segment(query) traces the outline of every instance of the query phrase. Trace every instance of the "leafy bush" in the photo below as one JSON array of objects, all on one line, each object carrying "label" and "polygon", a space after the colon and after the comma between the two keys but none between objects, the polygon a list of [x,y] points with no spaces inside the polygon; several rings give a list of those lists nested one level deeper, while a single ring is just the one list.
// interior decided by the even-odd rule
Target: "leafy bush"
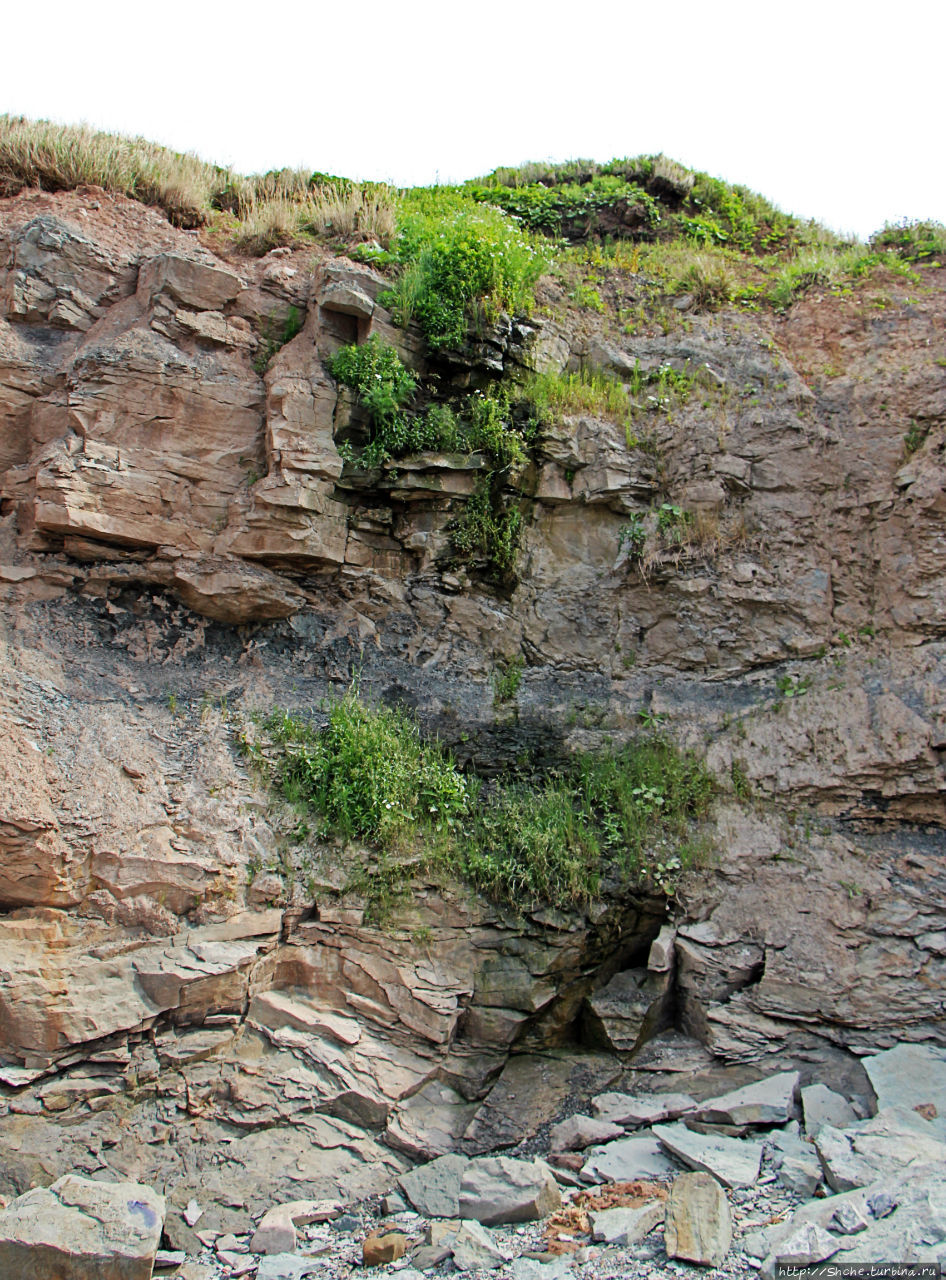
[{"label": "leafy bush", "polygon": [[416,381],[403,364],[394,347],[384,341],[377,335],[372,335],[365,342],[342,347],[330,361],[330,370],[335,378],[356,392],[375,423],[382,424],[397,418],[403,407],[415,391]]},{"label": "leafy bush", "polygon": [[470,321],[481,315],[490,318],[502,310],[527,314],[533,303],[533,288],[546,263],[535,244],[499,209],[478,205],[455,190],[437,188],[404,194],[398,221],[396,251],[403,270],[397,288],[383,297],[399,324],[405,325],[415,316],[432,348],[460,347],[465,338]]},{"label": "leafy bush", "polygon": [[641,557],[646,544],[647,534],[643,517],[638,514],[632,514],[624,525],[619,529],[618,534],[619,547],[627,550],[629,555]]},{"label": "leafy bush", "polygon": [[490,394],[475,391],[467,402],[470,424],[467,437],[469,448],[474,451],[486,453],[499,469],[508,469],[525,461],[526,453],[522,437],[511,425],[509,395],[504,389]]},{"label": "leafy bush", "polygon": [[321,731],[288,714],[274,715],[264,724],[272,742],[283,748],[273,777],[290,803],[303,802],[321,817],[323,832],[373,841],[388,852],[411,848],[419,835],[447,831],[468,814],[474,789],[455,766],[449,754],[436,743],[423,744],[416,722],[399,710],[366,707],[354,687],[330,709],[327,725]]},{"label": "leafy bush", "polygon": [[692,513],[670,503],[663,503],[657,510],[657,529],[666,542],[675,545],[683,543],[686,539],[688,530],[693,518]]},{"label": "leafy bush", "polygon": [[328,721],[321,729],[288,714],[272,715],[262,726],[267,752],[248,735],[246,748],[268,767],[271,779],[290,803],[317,817],[319,834],[369,841],[376,853],[375,873],[358,881],[377,915],[379,907],[406,890],[417,865],[441,874],[462,876],[485,893],[521,908],[545,901],[564,908],[593,899],[605,874],[672,893],[674,875],[694,855],[690,824],[706,813],[715,788],[712,778],[693,753],[680,751],[664,738],[649,737],[609,752],[577,754],[561,771],[533,784],[502,778],[487,789],[460,772],[451,756],[437,741],[423,741],[416,722],[400,710],[367,707],[354,687],[328,711]]},{"label": "leafy bush", "polygon": [[511,424],[509,398],[505,391],[488,393],[477,391],[466,400],[462,417],[447,404],[434,403],[421,412],[408,411],[417,384],[392,346],[373,334],[364,343],[345,346],[328,362],[332,375],[340,382],[355,391],[369,418],[370,439],[358,462],[365,467],[380,467],[387,459],[430,450],[449,452],[484,452],[496,468],[507,469],[526,460],[523,438]]},{"label": "leafy bush", "polygon": [[501,495],[494,492],[494,478],[491,474],[468,499],[461,514],[450,527],[451,544],[460,559],[474,567],[501,578],[511,573],[515,566],[521,532],[521,514],[515,506],[505,506]]},{"label": "leafy bush", "polygon": [[517,694],[521,684],[524,665],[523,657],[515,657],[493,672],[494,706],[498,707],[511,701]]},{"label": "leafy bush", "polygon": [[892,253],[909,262],[920,262],[938,256],[946,256],[946,225],[933,221],[913,221],[905,220],[897,224],[886,224],[884,228],[871,237],[871,246]]},{"label": "leafy bush", "polygon": [[626,218],[628,212],[635,214],[639,229],[652,229],[661,221],[657,202],[641,186],[614,175],[594,175],[586,181],[551,185],[536,183],[525,186],[467,186],[473,199],[494,204],[513,216],[526,227],[550,236],[585,235],[594,230],[599,216],[605,210],[620,209]]}]

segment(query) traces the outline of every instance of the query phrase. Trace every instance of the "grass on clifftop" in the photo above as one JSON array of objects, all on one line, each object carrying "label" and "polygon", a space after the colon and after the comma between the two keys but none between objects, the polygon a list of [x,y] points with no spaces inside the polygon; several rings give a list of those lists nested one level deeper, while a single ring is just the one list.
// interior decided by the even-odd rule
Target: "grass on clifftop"
[{"label": "grass on clifftop", "polygon": [[416,873],[464,879],[486,894],[523,910],[544,903],[567,909],[595,899],[603,879],[617,875],[630,885],[671,894],[680,871],[694,856],[692,821],[706,814],[715,786],[701,761],[661,737],[648,737],[611,752],[578,754],[560,771],[531,782],[506,778],[487,785],[459,770],[451,755],[437,741],[424,739],[415,720],[400,710],[367,707],[354,688],[329,709],[327,723],[320,728],[287,713],[274,714],[244,735],[245,749],[317,837],[367,842],[374,862],[353,870],[351,886],[363,893],[373,919],[406,891]]},{"label": "grass on clifftop", "polygon": [[539,276],[551,266],[578,272],[571,292],[578,305],[602,312],[608,309],[596,282],[603,271],[617,269],[639,277],[642,312],[660,310],[664,299],[685,295],[698,310],[732,304],[783,309],[812,286],[834,287],[883,267],[932,262],[946,254],[946,227],[930,221],[888,225],[866,245],[837,237],[819,225],[792,217],[745,187],[685,167],[663,155],[500,168],[485,177],[458,185],[398,190],[382,183],[356,182],[318,172],[280,170],[248,177],[141,139],[0,115],[0,195],[11,195],[28,185],[56,192],[90,184],[161,208],[175,225],[186,227],[210,226],[242,252],[261,254],[279,245],[322,242],[390,272],[392,287],[384,299],[398,323],[418,322],[432,350],[461,346],[471,327],[500,313],[529,314]]}]

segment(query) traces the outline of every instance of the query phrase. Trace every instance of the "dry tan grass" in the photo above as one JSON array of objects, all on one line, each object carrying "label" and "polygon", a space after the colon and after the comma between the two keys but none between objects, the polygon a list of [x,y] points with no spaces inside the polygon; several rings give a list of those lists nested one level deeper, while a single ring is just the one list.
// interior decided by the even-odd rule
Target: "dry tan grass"
[{"label": "dry tan grass", "polygon": [[238,220],[232,234],[239,247],[260,253],[304,234],[328,234],[345,239],[376,239],[387,246],[395,230],[394,193],[382,185],[330,181],[314,187],[308,171],[285,169],[251,178],[141,139],[108,134],[83,126],[65,126],[6,115],[0,117],[0,195],[10,195],[29,185],[53,192],[91,185],[162,208],[173,223],[186,227],[200,226],[212,218],[216,210],[226,210]]},{"label": "dry tan grass", "polygon": [[385,247],[390,243],[395,231],[394,195],[386,188],[373,185],[363,187],[356,184],[337,183],[318,188],[303,195],[291,190],[252,201],[245,210],[234,236],[238,247],[253,253],[264,253],[277,245],[288,244],[300,236],[330,234],[346,241],[375,239]]},{"label": "dry tan grass", "polygon": [[695,180],[695,174],[674,160],[661,153],[654,157],[654,165],[652,179],[661,182],[675,192],[682,198],[692,190]]},{"label": "dry tan grass", "polygon": [[72,189],[90,184],[161,207],[176,225],[197,226],[206,220],[214,194],[228,185],[230,171],[213,166],[190,154],[180,154],[139,138],[130,138],[98,132],[86,126],[65,126],[6,115],[0,117],[0,192],[11,194],[25,186],[37,186],[51,191]]}]

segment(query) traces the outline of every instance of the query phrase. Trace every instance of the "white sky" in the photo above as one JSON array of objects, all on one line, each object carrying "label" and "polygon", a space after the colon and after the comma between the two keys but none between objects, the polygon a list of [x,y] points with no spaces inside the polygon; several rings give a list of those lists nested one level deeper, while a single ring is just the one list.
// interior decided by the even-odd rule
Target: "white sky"
[{"label": "white sky", "polygon": [[863,236],[901,217],[946,219],[946,164],[943,153],[946,4],[865,0],[663,0],[555,4],[533,0],[477,0],[476,5],[427,0],[281,3],[77,0],[4,5],[0,23],[0,110],[140,135],[248,172],[292,165],[407,185],[467,178],[528,159],[608,158],[662,151],[684,163],[759,190],[784,209]]}]

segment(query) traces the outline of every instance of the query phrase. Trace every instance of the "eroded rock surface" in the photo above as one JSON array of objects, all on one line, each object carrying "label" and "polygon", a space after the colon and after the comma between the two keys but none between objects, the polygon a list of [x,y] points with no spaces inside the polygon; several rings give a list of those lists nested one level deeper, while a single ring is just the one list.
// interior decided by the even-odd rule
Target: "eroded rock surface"
[{"label": "eroded rock surface", "polygon": [[[414,1163],[536,1141],[578,1098],[626,1089],[638,1099],[646,1073],[731,1066],[801,1072],[872,1106],[870,1082],[848,1055],[939,1054],[946,1043],[946,873],[942,853],[946,719],[943,498],[946,481],[946,283],[927,271],[921,296],[892,279],[882,313],[864,296],[810,295],[781,319],[721,312],[657,337],[510,319],[435,368],[415,331],[395,329],[379,298],[387,282],[370,269],[313,249],[231,260],[137,204],[100,193],[25,194],[0,202],[0,1121],[3,1195],[71,1171],[169,1185],[168,1232],[193,1243],[181,1212],[198,1188],[221,1231],[242,1231],[274,1201],[379,1193]],[[235,749],[233,711],[314,708],[358,672],[368,696],[409,705],[464,761],[491,773],[528,755],[540,764],[659,725],[705,756],[725,792],[704,834],[716,853],[668,898],[611,884],[588,912],[503,912],[453,887],[424,883],[382,930],[366,922],[336,848],[294,843]],[[524,535],[514,577],[501,589],[453,562],[448,529],[479,482],[483,458],[426,453],[366,475],[341,456],[365,423],[327,371],[332,352],[373,333],[395,344],[410,367],[455,389],[541,369],[710,368],[715,391],[647,419],[648,448],[629,446],[623,427],[579,413],[544,432],[517,493]],[[621,546],[621,527],[666,500],[692,511],[699,536],[637,562]],[[624,1126],[677,1117],[690,1106],[642,1103],[601,1117]],[[521,657],[522,684],[508,706],[494,706],[493,675]],[[266,360],[293,307],[303,328]],[[942,1124],[941,1090],[930,1082],[926,1121]],[[867,1071],[886,1107],[893,1077]],[[917,423],[920,445],[908,453],[903,435]]]}]

